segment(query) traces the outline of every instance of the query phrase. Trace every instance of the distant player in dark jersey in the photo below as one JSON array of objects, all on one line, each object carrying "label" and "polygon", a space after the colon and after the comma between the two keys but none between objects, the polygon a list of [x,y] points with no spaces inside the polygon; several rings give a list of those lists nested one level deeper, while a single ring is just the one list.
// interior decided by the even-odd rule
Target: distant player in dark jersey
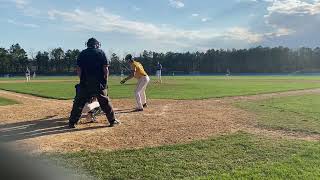
[{"label": "distant player in dark jersey", "polygon": [[156,69],[157,82],[162,83],[162,79],[161,77],[162,73],[161,75],[162,71],[162,66],[159,61],[158,63],[157,61],[157,71]]},{"label": "distant player in dark jersey", "polygon": [[27,83],[28,81],[29,83],[30,79],[31,73],[29,69],[30,68],[27,68],[25,74]]}]

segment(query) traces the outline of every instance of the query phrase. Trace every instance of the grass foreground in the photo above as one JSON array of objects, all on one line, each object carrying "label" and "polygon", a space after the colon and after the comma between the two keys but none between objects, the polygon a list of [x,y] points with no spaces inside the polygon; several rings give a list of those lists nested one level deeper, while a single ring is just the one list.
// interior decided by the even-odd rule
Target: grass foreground
[{"label": "grass foreground", "polygon": [[50,155],[50,158],[69,167],[76,168],[81,172],[84,170],[98,179],[199,179],[298,179],[318,179],[315,177],[320,177],[320,143],[289,140],[277,140],[265,138],[245,133],[238,133],[200,141],[197,141],[189,144],[165,146],[154,148],[148,148],[136,150],[124,150],[109,152],[88,152],[84,151],[75,153],[60,154]]}]

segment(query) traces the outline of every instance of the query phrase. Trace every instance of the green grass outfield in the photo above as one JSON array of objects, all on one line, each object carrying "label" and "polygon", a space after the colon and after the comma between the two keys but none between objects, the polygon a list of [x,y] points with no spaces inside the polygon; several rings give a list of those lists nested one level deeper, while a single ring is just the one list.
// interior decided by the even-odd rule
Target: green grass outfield
[{"label": "green grass outfield", "polygon": [[[217,76],[184,76],[180,77],[164,77],[164,83],[160,85],[152,81],[151,82],[147,90],[148,97],[158,99],[201,99],[219,97],[232,96],[247,95],[294,90],[316,88],[320,88],[320,77],[286,76],[235,76],[231,77]],[[0,89],[12,91],[21,93],[25,93],[44,97],[60,99],[72,99],[75,94],[74,86],[78,81],[76,77],[39,77],[40,80],[47,80],[52,82],[33,82],[27,83],[23,82],[9,83],[0,83]],[[109,94],[111,98],[133,98],[133,94],[136,83],[136,80],[130,80],[124,85],[119,85],[120,77],[111,77],[109,85]],[[66,82],[58,82],[54,80],[70,80]],[[7,78],[3,78],[2,81],[9,79]],[[13,79],[12,82],[18,79]]]},{"label": "green grass outfield", "polygon": [[275,98],[264,100],[252,102],[243,102],[238,104],[239,107],[246,109],[253,112],[257,115],[258,119],[258,123],[260,127],[271,129],[277,129],[289,131],[296,131],[306,133],[313,133],[320,134],[320,95],[316,94],[317,95],[306,95]]},{"label": "green grass outfield", "polygon": [[0,98],[0,106],[9,105],[16,104],[19,103],[13,100],[1,97]]}]

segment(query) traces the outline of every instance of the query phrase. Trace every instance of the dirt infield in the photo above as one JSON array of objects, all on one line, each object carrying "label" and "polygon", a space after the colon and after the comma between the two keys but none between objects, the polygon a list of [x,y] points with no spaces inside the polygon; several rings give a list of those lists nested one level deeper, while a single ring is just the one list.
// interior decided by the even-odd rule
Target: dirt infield
[{"label": "dirt infield", "polygon": [[0,96],[16,100],[21,104],[6,106],[0,106],[0,137],[4,139],[9,145],[17,146],[20,148],[26,149],[30,152],[66,152],[84,150],[108,150],[134,148],[150,147],[168,144],[183,143],[199,139],[203,139],[218,135],[226,134],[238,131],[244,131],[252,133],[284,138],[294,138],[310,140],[320,140],[320,137],[316,135],[313,136],[301,134],[289,134],[285,132],[261,129],[255,128],[255,115],[235,107],[231,105],[235,101],[255,100],[277,96],[284,96],[311,93],[320,93],[320,89],[294,91],[261,95],[221,98],[223,99],[197,100],[150,100],[148,109],[147,107],[144,112],[130,112],[134,106],[134,100],[112,100],[115,109],[117,118],[121,120],[122,125],[112,128],[107,127],[105,116],[98,116],[98,123],[86,123],[84,118],[75,130],[69,130],[66,125],[71,107],[73,101],[67,100],[55,100],[47,99],[4,91],[0,91]]}]

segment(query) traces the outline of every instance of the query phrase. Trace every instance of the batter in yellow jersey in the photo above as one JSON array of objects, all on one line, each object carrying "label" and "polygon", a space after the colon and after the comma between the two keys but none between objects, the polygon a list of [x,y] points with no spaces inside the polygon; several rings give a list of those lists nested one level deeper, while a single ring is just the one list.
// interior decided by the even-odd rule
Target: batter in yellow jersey
[{"label": "batter in yellow jersey", "polygon": [[141,77],[148,76],[143,67],[141,64],[141,63],[138,62],[133,60],[131,64],[131,68],[133,72],[134,70],[134,76],[136,79],[140,79]]},{"label": "batter in yellow jersey", "polygon": [[120,82],[122,84],[123,84],[128,80],[134,77],[138,80],[137,85],[135,90],[135,94],[137,106],[136,111],[142,111],[147,107],[146,96],[145,90],[150,80],[149,76],[148,75],[145,71],[141,63],[138,62],[133,60],[131,55],[129,54],[128,54],[125,59],[128,61],[129,61],[131,67],[132,73],[127,77]]}]

